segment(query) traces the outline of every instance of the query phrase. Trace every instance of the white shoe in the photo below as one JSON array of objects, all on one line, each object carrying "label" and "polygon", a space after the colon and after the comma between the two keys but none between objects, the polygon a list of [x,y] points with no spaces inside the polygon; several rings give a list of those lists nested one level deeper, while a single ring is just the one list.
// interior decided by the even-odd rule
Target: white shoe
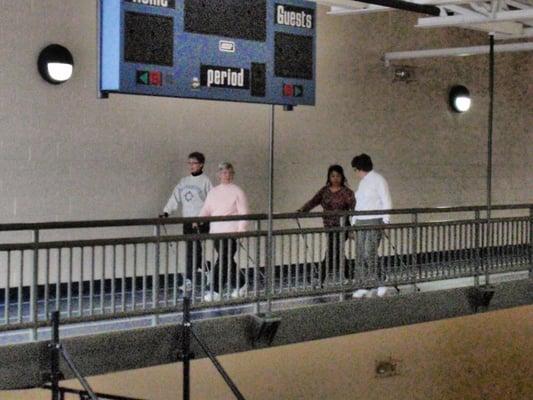
[{"label": "white shoe", "polygon": [[204,295],[204,300],[205,302],[220,301],[221,297],[217,292],[212,292],[214,293],[209,292],[208,293]]},{"label": "white shoe", "polygon": [[393,288],[383,286],[385,287],[379,287],[377,290],[377,296],[380,297],[386,297],[392,295],[392,292]]},{"label": "white shoe", "polygon": [[247,286],[246,284],[241,287],[242,288],[237,289],[233,289],[231,293],[231,298],[236,299],[236,298],[245,297],[246,295],[247,290]]},{"label": "white shoe", "polygon": [[364,297],[368,297],[370,291],[365,289],[358,289],[358,290],[354,292],[352,296],[353,298],[357,298],[359,299]]}]

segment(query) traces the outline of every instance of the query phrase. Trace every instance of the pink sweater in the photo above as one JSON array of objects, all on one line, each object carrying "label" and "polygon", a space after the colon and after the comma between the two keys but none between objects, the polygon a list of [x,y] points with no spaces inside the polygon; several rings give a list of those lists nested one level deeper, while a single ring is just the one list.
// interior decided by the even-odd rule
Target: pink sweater
[{"label": "pink sweater", "polygon": [[[236,185],[231,183],[229,184],[220,184],[209,191],[204,204],[199,214],[200,217],[217,216],[228,216],[248,214],[249,212],[247,199],[245,193]],[[246,230],[247,221],[223,221],[219,222],[210,222],[210,233],[238,232],[242,232]]]}]

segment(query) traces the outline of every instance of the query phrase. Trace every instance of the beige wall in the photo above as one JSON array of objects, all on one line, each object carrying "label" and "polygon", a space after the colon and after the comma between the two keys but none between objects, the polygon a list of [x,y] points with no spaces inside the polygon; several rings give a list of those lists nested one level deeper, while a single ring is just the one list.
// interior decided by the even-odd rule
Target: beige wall
[{"label": "beige wall", "polygon": [[[533,305],[507,310],[384,330],[220,357],[221,362],[247,399],[276,400],[324,400],[339,400],[358,399],[383,400],[526,400],[533,394],[532,336],[533,332]],[[181,366],[175,364],[90,378],[94,390],[146,399],[163,400],[181,398]],[[233,399],[232,395],[207,359],[192,362],[192,399]],[[399,359],[399,375],[387,378],[377,378],[374,373],[376,360]],[[48,399],[49,393],[39,390],[20,392],[0,392],[1,400]],[[75,384],[70,381],[64,384],[72,388]]]},{"label": "beige wall", "polygon": [[[108,101],[96,99],[96,64],[95,1],[33,0],[22,1],[0,0],[0,92],[0,222],[104,218],[146,217],[158,214],[185,166],[185,156],[194,149],[207,153],[207,171],[213,176],[215,164],[224,158],[235,162],[238,182],[249,194],[253,211],[266,211],[268,132],[268,106],[112,95]],[[485,201],[485,176],[487,109],[487,57],[424,60],[408,63],[417,66],[417,82],[392,84],[391,73],[380,60],[385,51],[485,43],[487,39],[483,34],[459,30],[415,30],[416,15],[400,12],[364,16],[330,17],[321,9],[318,27],[317,107],[302,107],[291,113],[277,112],[275,211],[295,210],[323,184],[326,167],[338,161],[348,168],[350,159],[358,152],[368,152],[389,181],[396,207],[478,204]],[[531,138],[533,101],[531,79],[533,68],[531,53],[497,55],[494,174],[494,199],[495,203],[532,202],[533,194]],[[51,41],[61,43],[72,49],[76,64],[74,78],[58,88],[43,82],[35,70],[38,51]],[[452,115],[446,106],[447,88],[454,83],[466,83],[473,95],[473,109],[465,115]]]}]

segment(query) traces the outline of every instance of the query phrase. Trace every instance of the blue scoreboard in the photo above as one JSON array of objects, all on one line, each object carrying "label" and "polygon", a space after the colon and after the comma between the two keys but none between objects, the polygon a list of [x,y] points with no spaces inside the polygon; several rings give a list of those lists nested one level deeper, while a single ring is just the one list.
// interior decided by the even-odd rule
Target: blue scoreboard
[{"label": "blue scoreboard", "polygon": [[119,93],[289,105],[315,105],[315,85],[316,3],[299,0],[100,0],[100,90],[102,94]]}]

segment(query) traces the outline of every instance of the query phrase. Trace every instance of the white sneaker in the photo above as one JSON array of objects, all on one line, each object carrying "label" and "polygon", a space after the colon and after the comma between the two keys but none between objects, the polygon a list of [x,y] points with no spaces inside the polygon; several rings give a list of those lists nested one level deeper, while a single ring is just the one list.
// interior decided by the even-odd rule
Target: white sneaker
[{"label": "white sneaker", "polygon": [[360,299],[360,298],[367,297],[370,292],[369,290],[363,289],[359,289],[353,293],[352,297]]},{"label": "white sneaker", "polygon": [[208,293],[204,295],[204,300],[205,302],[220,301],[221,297],[217,292],[213,292],[211,295],[211,292],[208,292]]},{"label": "white sneaker", "polygon": [[394,288],[388,287],[379,287],[377,290],[377,296],[380,297],[384,297],[392,295],[392,289]]},{"label": "white sneaker", "polygon": [[247,292],[247,286],[246,284],[241,287],[242,288],[237,289],[233,289],[231,293],[231,298],[236,299],[236,298],[245,297]]}]

